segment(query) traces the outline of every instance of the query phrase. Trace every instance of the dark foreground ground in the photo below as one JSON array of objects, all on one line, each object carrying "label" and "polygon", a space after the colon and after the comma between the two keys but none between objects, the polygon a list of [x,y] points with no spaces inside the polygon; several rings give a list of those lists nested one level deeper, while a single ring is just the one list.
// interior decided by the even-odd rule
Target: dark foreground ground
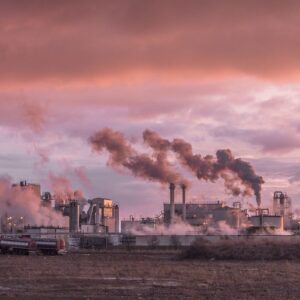
[{"label": "dark foreground ground", "polygon": [[174,253],[125,253],[102,253],[68,254],[64,256],[0,256],[0,299],[154,299],[300,299],[300,261],[216,261],[178,260]]}]

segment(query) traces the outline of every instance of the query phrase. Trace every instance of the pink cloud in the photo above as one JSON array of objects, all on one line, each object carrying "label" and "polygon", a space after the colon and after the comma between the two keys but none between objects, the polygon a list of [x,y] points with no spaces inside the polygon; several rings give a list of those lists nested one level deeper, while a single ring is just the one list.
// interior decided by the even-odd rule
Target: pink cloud
[{"label": "pink cloud", "polygon": [[33,103],[27,102],[23,102],[23,105],[21,109],[21,115],[22,113],[24,119],[24,123],[37,133],[39,133],[43,130],[46,120],[46,111],[44,107],[38,102]]},{"label": "pink cloud", "polygon": [[0,45],[2,58],[0,80],[1,85],[27,84],[31,82],[51,82],[57,84],[68,82],[110,82],[121,78],[129,82],[140,77],[153,78],[184,78],[189,77],[212,78],[245,74],[267,78],[286,80],[293,77],[299,78],[299,39],[298,30],[300,23],[300,4],[295,1],[260,1],[242,2],[234,0],[217,3],[205,0],[188,2],[180,0],[170,1],[139,1],[131,0],[114,2],[100,1],[92,1],[88,4],[78,0],[40,3],[33,0],[24,2],[12,1],[1,3],[0,7],[3,30],[0,35]]}]

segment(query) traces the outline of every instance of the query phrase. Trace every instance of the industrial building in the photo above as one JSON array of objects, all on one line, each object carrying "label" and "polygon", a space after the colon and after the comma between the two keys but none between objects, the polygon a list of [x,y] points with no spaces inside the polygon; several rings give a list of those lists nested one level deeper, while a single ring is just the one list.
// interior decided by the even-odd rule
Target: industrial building
[{"label": "industrial building", "polygon": [[[144,218],[137,220],[133,218],[121,221],[121,232],[125,234],[131,233],[136,234],[150,234],[156,232],[156,228],[163,223],[167,228],[176,224],[185,224],[190,226],[188,233],[192,232],[200,234],[205,234],[213,232],[223,232],[218,231],[220,224],[225,224],[229,228],[236,229],[236,233],[245,234],[259,232],[271,233],[277,230],[278,232],[288,228],[287,223],[290,226],[292,218],[291,209],[291,200],[287,196],[280,192],[275,192],[274,197],[274,213],[270,214],[269,209],[257,209],[254,216],[249,216],[247,209],[242,209],[241,202],[234,202],[231,207],[221,201],[202,203],[186,203],[186,187],[181,184],[182,198],[180,203],[175,203],[175,186],[172,182],[169,187],[170,191],[170,197],[169,201],[163,204],[163,211],[162,218]],[[158,235],[162,229],[157,230]]]},{"label": "industrial building", "polygon": [[248,233],[253,233],[257,232],[264,233],[271,233],[277,230],[282,231],[284,230],[284,225],[283,216],[279,215],[272,215],[269,213],[269,209],[257,209],[256,211],[256,215],[250,216],[249,219],[250,223],[247,229]]},{"label": "industrial building", "polygon": [[273,214],[277,216],[282,216],[283,220],[283,227],[286,229],[292,229],[294,226],[293,216],[292,207],[292,201],[290,197],[285,193],[281,191],[276,191],[274,192],[273,201]]},{"label": "industrial building", "polygon": [[[22,232],[27,221],[22,215],[15,214],[11,213],[9,215],[7,211],[1,211],[1,216],[0,229],[1,233],[18,233]],[[38,199],[40,198],[41,190],[41,186],[38,184],[29,183],[26,181],[21,181],[18,183],[13,183],[11,186],[11,193],[12,197],[22,197],[22,193],[26,194],[27,197],[33,195]]]},{"label": "industrial building", "polygon": [[79,232],[88,234],[114,232],[114,233],[119,232],[119,209],[118,205],[113,203],[112,199],[102,198],[96,198],[89,200],[83,200],[81,201],[73,200],[68,204],[63,206],[63,211],[64,215],[69,216],[69,226],[70,232],[74,233]]},{"label": "industrial building", "polygon": [[[56,211],[69,218],[69,229],[70,233],[76,233],[93,234],[119,232],[119,207],[111,199],[105,198],[95,198],[88,200],[78,196],[76,193],[64,202],[57,201],[57,197],[49,192],[44,192],[41,196],[41,187],[39,184],[27,183],[27,181],[20,181],[22,182],[12,184],[12,194],[22,192],[26,192],[30,191],[34,195],[41,200],[40,204]],[[29,229],[28,225],[37,225],[35,224],[28,224],[22,216],[15,216],[7,215],[5,211],[1,213],[1,233],[20,233],[24,232],[25,224]],[[35,230],[41,231],[47,227],[35,227]],[[52,231],[56,227],[51,227]],[[20,197],[21,193],[17,195]],[[60,230],[62,228],[56,228]]]},{"label": "industrial building", "polygon": [[45,206],[55,208],[55,196],[54,198],[50,192],[45,192],[41,195],[42,205]]},{"label": "industrial building", "polygon": [[[185,222],[193,226],[203,227],[204,226],[212,226],[216,223],[220,221],[224,221],[230,226],[234,228],[239,228],[241,223],[245,222],[247,220],[247,216],[246,211],[242,211],[240,207],[230,207],[225,205],[225,203],[218,201],[210,203],[189,203],[187,204],[177,203],[174,205],[175,213],[175,219],[180,218],[184,221],[183,215],[184,215],[183,211],[185,206]],[[171,224],[170,211],[170,203],[164,203],[164,224]]]},{"label": "industrial building", "polygon": [[[20,189],[23,191],[33,191],[35,195],[41,199],[41,205],[49,207],[50,209],[54,209],[61,213],[65,216],[69,217],[69,229],[71,233],[76,233],[80,232],[88,234],[112,232],[119,232],[119,208],[117,204],[114,204],[112,200],[107,198],[96,198],[88,200],[79,197],[74,193],[73,198],[70,194],[70,199],[62,202],[61,199],[57,199],[56,195],[53,195],[49,192],[44,192],[41,196],[41,188],[39,184],[27,183],[25,180],[12,185],[12,189]],[[11,230],[9,226],[12,222],[8,217],[6,224],[10,231]],[[20,219],[16,220],[20,223]],[[4,225],[1,227],[5,227],[5,223]]]},{"label": "industrial building", "polygon": [[129,220],[122,220],[121,223],[121,232],[126,234],[136,232],[144,232],[151,231],[155,230],[160,223],[161,223],[159,219],[152,218],[148,217],[147,218],[135,219],[131,216]]},{"label": "industrial building", "polygon": [[19,190],[27,192],[29,191],[31,192],[39,198],[41,197],[41,186],[39,184],[27,183],[27,181],[20,181],[20,183],[16,183],[12,184],[12,191],[19,191]]},{"label": "industrial building", "polygon": [[[247,210],[241,208],[241,202],[234,202],[232,206],[228,206],[223,202],[219,201],[207,203],[191,203],[186,201],[186,185],[180,185],[182,196],[179,202],[175,202],[175,184],[170,183],[169,187],[170,193],[169,201],[163,204],[163,212],[161,216],[157,218],[151,218],[147,217],[139,220],[132,219],[121,221],[121,233],[138,232],[154,232],[158,225],[170,226],[176,223],[183,223],[192,226],[195,232],[203,233],[207,232],[207,229],[216,227],[221,221],[230,227],[238,230],[245,225],[254,228],[258,226],[274,228],[280,229],[292,227],[292,219],[291,200],[287,195],[280,192],[275,192],[273,202],[273,216],[265,211],[256,212],[256,215],[248,217]],[[20,183],[12,185],[12,189],[20,189],[25,191],[29,190],[41,198],[41,204],[60,211],[69,218],[69,231],[72,233],[95,234],[114,233],[119,233],[119,207],[111,199],[107,198],[79,199],[75,197],[63,203],[56,201],[54,196],[47,192],[42,195],[40,185],[21,181]],[[21,224],[21,220],[10,220],[10,218],[2,218],[2,226],[6,231],[12,231],[12,224]]]},{"label": "industrial building", "polygon": [[240,202],[234,202],[232,207],[228,206],[223,202],[219,201],[208,203],[186,203],[186,185],[181,185],[180,187],[182,191],[182,199],[181,203],[175,203],[175,189],[176,187],[172,182],[169,187],[170,191],[170,198],[169,202],[163,204],[163,211],[162,218],[143,218],[139,220],[132,218],[128,220],[121,220],[121,233],[138,232],[154,232],[157,226],[163,224],[166,226],[170,226],[179,223],[186,224],[192,226],[193,232],[204,233],[210,228],[217,227],[219,222],[225,222],[230,228],[239,229],[243,223],[244,224],[248,222],[247,210],[242,210]]},{"label": "industrial building", "polygon": [[[69,219],[69,226],[65,228],[36,226],[25,226],[24,221],[20,216],[13,217],[3,214],[1,221],[2,232],[9,233],[20,233],[43,237],[51,236],[60,236],[71,245],[90,248],[131,245],[140,246],[169,246],[188,245],[201,236],[211,240],[218,239],[225,235],[244,236],[252,235],[257,233],[265,235],[273,235],[286,229],[299,230],[299,222],[293,218],[292,201],[285,193],[278,191],[274,192],[272,213],[267,209],[260,208],[256,210],[254,215],[248,215],[248,211],[242,208],[241,202],[234,202],[231,206],[221,201],[199,203],[187,201],[187,189],[185,185],[176,186],[173,182],[169,186],[170,193],[169,198],[163,205],[162,213],[154,218],[148,217],[137,219],[131,217],[127,220],[121,220],[121,234],[119,230],[119,207],[112,199],[99,197],[91,199],[85,199],[74,195],[64,202],[56,201],[56,197],[47,191],[41,195],[40,185],[23,181],[18,184],[13,184],[12,189],[27,191],[31,191],[41,199],[41,205],[58,211]],[[175,188],[181,189],[181,197],[175,201]],[[224,232],[224,228],[231,229]]]},{"label": "industrial building", "polygon": [[24,226],[24,229],[23,234],[33,236],[31,237],[44,238],[62,238],[65,240],[67,239],[69,232],[68,228],[62,228],[51,226]]},{"label": "industrial building", "polygon": [[218,201],[210,203],[186,203],[186,187],[183,185],[181,185],[182,195],[182,203],[175,203],[175,185],[171,182],[170,187],[170,203],[164,203],[163,207],[164,223],[169,225],[175,222],[179,219],[186,223],[191,225],[200,227],[211,226],[221,221],[225,221],[228,225],[234,228],[239,228],[241,223],[246,222],[247,218],[247,211],[241,209],[241,205],[240,202],[235,202],[232,207],[226,206],[224,202]]}]

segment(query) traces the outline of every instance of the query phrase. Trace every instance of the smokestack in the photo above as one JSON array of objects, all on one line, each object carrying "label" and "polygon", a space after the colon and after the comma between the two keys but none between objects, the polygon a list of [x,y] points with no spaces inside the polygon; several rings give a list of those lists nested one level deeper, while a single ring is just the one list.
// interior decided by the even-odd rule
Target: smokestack
[{"label": "smokestack", "polygon": [[69,230],[71,233],[75,233],[79,231],[79,203],[76,201],[71,201],[69,207],[70,210],[69,215]]},{"label": "smokestack", "polygon": [[119,233],[119,206],[117,205],[114,206],[114,210],[115,226],[115,233]]},{"label": "smokestack", "polygon": [[174,183],[170,183],[169,190],[170,188],[170,224],[173,224],[174,223],[175,209],[175,185]]},{"label": "smokestack", "polygon": [[186,185],[182,184],[181,186],[182,190],[182,219],[185,223],[186,219]]}]

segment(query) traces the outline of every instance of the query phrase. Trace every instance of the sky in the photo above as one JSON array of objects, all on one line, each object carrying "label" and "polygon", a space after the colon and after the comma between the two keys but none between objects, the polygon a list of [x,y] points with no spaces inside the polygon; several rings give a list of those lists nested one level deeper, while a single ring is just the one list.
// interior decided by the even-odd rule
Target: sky
[{"label": "sky", "polygon": [[[262,187],[262,206],[270,207],[273,192],[280,189],[292,197],[294,207],[300,207],[300,84],[300,38],[298,32],[300,24],[300,1],[261,1],[143,0],[89,1],[67,0],[12,0],[0,2],[0,148],[1,176],[10,176],[12,181],[25,180],[42,184],[42,191],[57,189],[57,185],[74,190],[79,189],[89,198],[99,196],[111,198],[120,205],[121,216],[152,216],[160,214],[163,202],[168,201],[168,186],[135,177],[125,170],[117,170],[107,165],[109,154],[95,152],[88,141],[93,134],[106,127],[119,131],[142,153],[149,151],[143,142],[143,130],[154,130],[166,139],[181,138],[190,142],[195,153],[215,155],[218,149],[231,149],[234,155],[250,163],[265,182]],[[247,208],[248,203],[255,203],[254,197],[232,197],[225,189],[221,179],[214,183],[199,180],[172,161],[175,157],[170,157],[172,164],[190,180],[191,186],[187,192],[187,201],[225,201],[229,204],[238,199]],[[176,201],[180,201],[180,192],[177,188]]]}]

